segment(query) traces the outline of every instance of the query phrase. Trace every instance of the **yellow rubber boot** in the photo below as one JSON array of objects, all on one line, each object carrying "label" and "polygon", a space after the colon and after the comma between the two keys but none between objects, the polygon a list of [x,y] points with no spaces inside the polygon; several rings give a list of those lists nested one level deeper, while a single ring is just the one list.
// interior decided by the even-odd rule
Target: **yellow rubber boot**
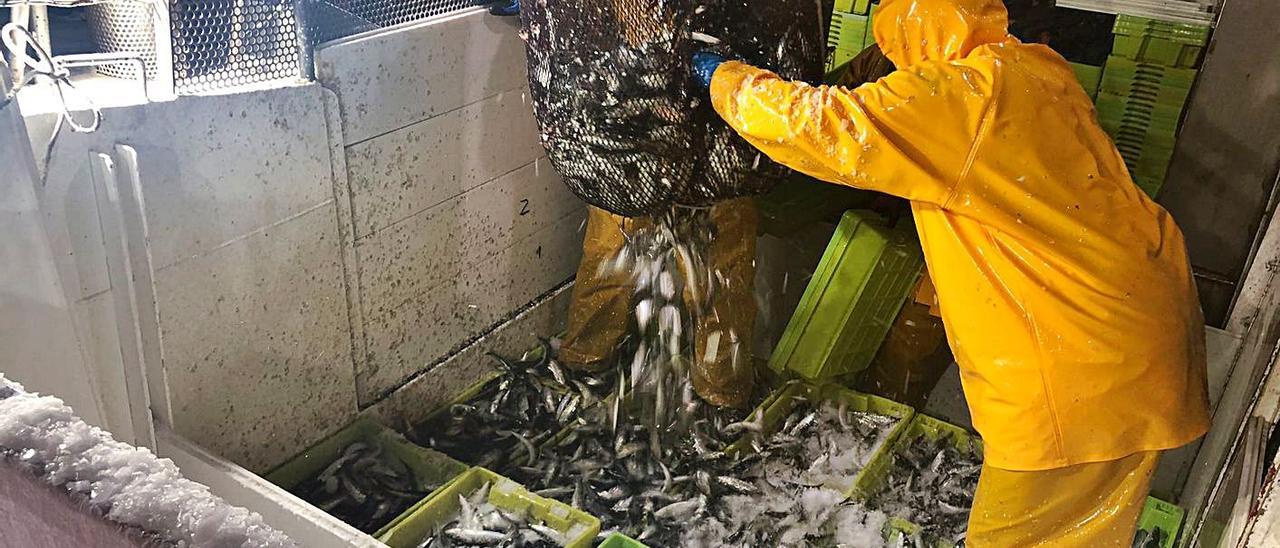
[{"label": "yellow rubber boot", "polygon": [[631,220],[590,206],[584,239],[583,255],[572,292],[567,329],[559,351],[561,361],[570,368],[582,370],[597,370],[603,368],[630,326],[632,287],[629,273],[607,273],[601,277],[601,264],[614,258],[625,242],[624,231],[634,230],[642,221]]},{"label": "yellow rubber boot", "polygon": [[740,407],[748,403],[753,390],[756,370],[751,350],[755,324],[754,275],[758,213],[753,199],[743,198],[724,202],[713,207],[711,213],[717,232],[709,251],[708,264],[722,281],[711,301],[711,310],[698,320],[695,333],[695,360],[691,374],[695,390],[701,398],[717,406]]}]

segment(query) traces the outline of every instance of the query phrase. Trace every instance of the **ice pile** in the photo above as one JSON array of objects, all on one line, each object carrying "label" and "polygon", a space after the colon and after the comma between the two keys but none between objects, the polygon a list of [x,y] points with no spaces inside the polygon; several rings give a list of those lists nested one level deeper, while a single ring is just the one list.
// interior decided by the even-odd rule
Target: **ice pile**
[{"label": "ice pile", "polygon": [[852,486],[854,478],[886,442],[898,419],[870,413],[846,411],[843,407],[826,404],[814,411],[800,407],[787,418],[780,430],[763,441],[755,441],[757,453],[743,460],[752,463],[741,475],[756,488],[750,493],[724,497],[710,507],[707,516],[686,529],[681,538],[682,546],[728,547],[832,545],[846,547],[878,547],[884,545],[883,530],[887,517],[884,513],[853,502],[845,502],[843,493]]},{"label": "ice pile", "polygon": [[207,487],[184,478],[171,460],[158,458],[149,451],[114,440],[109,433],[84,423],[58,398],[27,393],[19,385],[6,381],[0,374],[0,464],[24,466],[50,484],[61,487],[113,522],[140,529],[182,547],[204,548],[263,547],[295,547],[295,543],[282,533],[266,525],[259,515],[229,504],[209,492]]}]

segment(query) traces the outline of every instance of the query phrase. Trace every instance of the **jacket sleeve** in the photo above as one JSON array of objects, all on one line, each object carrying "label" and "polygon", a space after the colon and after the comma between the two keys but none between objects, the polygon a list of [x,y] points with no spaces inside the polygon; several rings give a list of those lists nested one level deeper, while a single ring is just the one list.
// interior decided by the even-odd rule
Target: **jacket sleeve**
[{"label": "jacket sleeve", "polygon": [[994,66],[977,68],[950,63],[925,63],[895,72],[875,82],[850,89],[789,82],[768,71],[733,61],[723,64],[716,72],[711,85],[712,103],[724,120],[749,142],[776,161],[821,180],[877,191],[944,207],[958,181],[963,178],[992,103]]}]

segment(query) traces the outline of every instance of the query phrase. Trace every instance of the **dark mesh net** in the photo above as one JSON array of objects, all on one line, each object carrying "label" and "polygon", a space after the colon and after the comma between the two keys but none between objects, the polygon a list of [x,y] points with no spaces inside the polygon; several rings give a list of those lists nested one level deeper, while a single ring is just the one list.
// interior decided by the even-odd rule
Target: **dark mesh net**
[{"label": "dark mesh net", "polygon": [[708,95],[691,75],[691,54],[702,47],[774,71],[787,78],[816,82],[821,78],[823,50],[821,0],[521,0],[534,107],[548,156],[575,193],[591,204],[624,216],[648,215],[673,205],[701,206],[723,199],[765,192],[786,175],[786,169],[770,161],[732,131],[711,108]]}]

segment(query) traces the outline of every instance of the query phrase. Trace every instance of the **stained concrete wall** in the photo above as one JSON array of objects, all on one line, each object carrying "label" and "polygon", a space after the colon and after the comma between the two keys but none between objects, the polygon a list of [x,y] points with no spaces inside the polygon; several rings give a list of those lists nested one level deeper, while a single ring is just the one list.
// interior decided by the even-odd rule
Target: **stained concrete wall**
[{"label": "stained concrete wall", "polygon": [[342,218],[359,259],[350,282],[357,290],[365,347],[356,361],[359,402],[371,404],[415,377],[428,365],[455,353],[459,343],[478,335],[543,292],[572,276],[580,256],[578,229],[586,216],[581,202],[568,191],[543,155],[529,101],[523,48],[514,20],[491,17],[477,9],[429,23],[411,25],[322,47],[316,52],[318,81],[336,94],[343,132],[346,168],[350,192],[349,215]]},{"label": "stained concrete wall", "polygon": [[318,53],[323,83],[108,109],[101,130],[91,134],[61,133],[48,159],[42,154],[53,124],[50,116],[27,117],[39,163],[49,162],[39,194],[60,276],[77,318],[77,330],[96,360],[110,368],[127,368],[116,328],[124,319],[110,304],[119,290],[111,283],[100,208],[91,171],[90,154],[127,143],[138,151],[147,255],[130,261],[151,273],[155,284],[134,289],[155,302],[159,361],[149,389],[156,418],[180,434],[254,471],[265,471],[341,426],[363,410],[397,424],[426,410],[485,372],[484,350],[513,352],[554,331],[565,309],[565,288],[579,261],[583,207],[565,188],[543,158],[527,100],[522,50],[514,27],[476,10],[327,46]]}]

